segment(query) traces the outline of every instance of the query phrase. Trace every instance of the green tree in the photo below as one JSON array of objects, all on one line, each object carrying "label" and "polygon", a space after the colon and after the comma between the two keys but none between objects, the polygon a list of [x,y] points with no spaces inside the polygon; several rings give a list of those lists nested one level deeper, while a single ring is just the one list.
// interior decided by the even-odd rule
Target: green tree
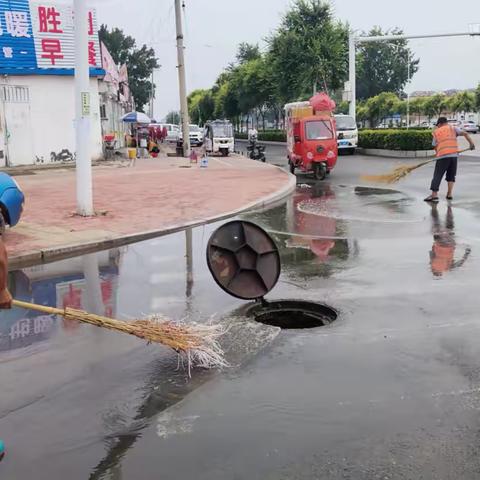
[{"label": "green tree", "polygon": [[420,120],[422,115],[427,112],[426,111],[426,101],[427,101],[425,97],[415,97],[417,98],[413,98],[410,102],[410,114],[413,115],[417,115],[417,123],[420,124]]},{"label": "green tree", "polygon": [[[408,46],[407,40],[362,43],[358,46],[357,63],[357,94],[360,99],[366,99],[375,96],[382,92],[393,92],[400,96],[408,80],[408,64],[410,64],[410,72],[411,78],[418,70],[419,60],[413,58],[413,53]],[[384,31],[379,27],[374,27],[368,34],[368,36],[376,36],[398,34],[403,34],[402,30],[398,29]]]},{"label": "green tree", "polygon": [[480,83],[479,83],[475,92],[475,107],[477,111],[480,111]]},{"label": "green tree", "polygon": [[394,93],[388,92],[383,92],[383,93],[368,99],[365,104],[366,111],[371,127],[376,127],[379,120],[382,121],[387,117],[391,116],[398,113],[400,106],[400,100]]},{"label": "green tree", "polygon": [[438,117],[445,111],[447,104],[447,98],[442,94],[437,94],[426,98],[424,107],[425,113],[430,119],[433,117]]},{"label": "green tree", "polygon": [[238,64],[242,64],[248,62],[252,60],[258,59],[261,57],[261,53],[258,44],[252,44],[245,42],[243,42],[239,45],[236,57]]},{"label": "green tree", "polygon": [[187,98],[189,110],[189,113],[192,123],[203,125],[207,121],[213,118],[214,114],[215,105],[211,90],[204,90],[200,89],[192,92]]},{"label": "green tree", "polygon": [[456,94],[448,100],[448,108],[452,113],[465,112],[471,112],[475,110],[476,106],[476,101],[475,94],[471,92],[465,91]]},{"label": "green tree", "polygon": [[171,111],[166,115],[165,122],[169,124],[179,125],[181,120],[181,117],[180,112],[176,111]]},{"label": "green tree", "polygon": [[347,78],[348,44],[348,29],[347,25],[334,20],[330,3],[324,0],[295,0],[291,8],[285,15],[280,26],[268,40],[269,46],[269,57],[276,86],[278,100],[284,103],[290,101],[307,98],[317,89],[332,91],[341,87]]},{"label": "green tree", "polygon": [[128,69],[129,81],[129,86],[135,101],[137,110],[142,111],[149,99],[153,86],[150,80],[151,75],[154,69],[159,67],[158,61],[152,48],[148,48],[145,44],[140,48],[136,47],[135,39],[130,36],[125,35],[121,29],[117,28],[108,29],[107,25],[101,25],[99,32],[99,38],[106,46],[117,65],[126,64]]}]

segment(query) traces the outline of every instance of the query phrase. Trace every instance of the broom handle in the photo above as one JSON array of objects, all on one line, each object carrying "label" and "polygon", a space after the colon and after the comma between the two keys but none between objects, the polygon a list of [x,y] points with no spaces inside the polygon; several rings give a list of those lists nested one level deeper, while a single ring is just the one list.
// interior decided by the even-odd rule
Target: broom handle
[{"label": "broom handle", "polygon": [[[449,156],[453,156],[451,155],[446,155],[438,157],[434,157],[429,161],[436,161],[441,159],[446,158]],[[470,148],[466,148],[457,152],[458,155],[471,150]]]},{"label": "broom handle", "polygon": [[48,314],[64,316],[66,311],[63,309],[56,308],[35,304],[17,300],[13,300],[12,303],[13,306],[30,310],[32,310]]}]

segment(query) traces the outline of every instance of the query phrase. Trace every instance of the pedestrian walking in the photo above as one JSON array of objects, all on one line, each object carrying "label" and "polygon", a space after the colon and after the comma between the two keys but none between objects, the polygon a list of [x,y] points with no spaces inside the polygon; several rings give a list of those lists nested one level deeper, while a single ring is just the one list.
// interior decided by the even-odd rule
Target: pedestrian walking
[{"label": "pedestrian walking", "polygon": [[459,148],[457,137],[464,136],[469,143],[471,151],[475,149],[475,145],[470,136],[464,131],[457,127],[450,125],[446,117],[439,117],[436,128],[433,133],[433,140],[432,144],[436,152],[437,161],[435,166],[434,175],[431,184],[431,194],[423,200],[427,202],[436,203],[439,201],[438,194],[442,179],[446,174],[446,180],[448,184],[447,196],[447,200],[453,200],[453,188],[456,180],[458,157]]}]

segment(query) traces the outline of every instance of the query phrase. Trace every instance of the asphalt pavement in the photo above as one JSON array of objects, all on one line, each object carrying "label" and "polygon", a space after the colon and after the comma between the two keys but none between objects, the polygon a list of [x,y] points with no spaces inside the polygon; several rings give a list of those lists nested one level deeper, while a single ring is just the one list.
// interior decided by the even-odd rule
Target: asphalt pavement
[{"label": "asphalt pavement", "polygon": [[[308,175],[299,175],[297,192],[276,206],[241,216],[262,226],[271,234],[280,251],[282,270],[279,281],[265,299],[299,299],[328,304],[338,312],[338,319],[327,326],[306,330],[280,330],[248,321],[242,313],[248,302],[229,296],[213,281],[205,260],[207,242],[214,229],[224,222],[193,228],[191,244],[186,231],[105,252],[11,272],[10,286],[16,297],[45,304],[73,305],[130,319],[157,312],[178,320],[238,322],[225,341],[225,350],[232,367],[222,372],[194,370],[191,379],[168,350],[119,334],[14,310],[0,314],[0,363],[2,387],[0,398],[0,433],[8,452],[0,467],[1,479],[125,479],[270,480],[315,479],[350,480],[477,480],[480,470],[479,446],[480,370],[478,275],[480,268],[480,159],[471,155],[461,159],[454,202],[446,202],[444,183],[438,207],[423,203],[434,167],[422,167],[397,185],[373,185],[363,181],[360,175],[384,173],[406,161],[343,155],[327,180],[315,183]],[[281,147],[266,148],[269,161],[279,163],[284,156]]]}]

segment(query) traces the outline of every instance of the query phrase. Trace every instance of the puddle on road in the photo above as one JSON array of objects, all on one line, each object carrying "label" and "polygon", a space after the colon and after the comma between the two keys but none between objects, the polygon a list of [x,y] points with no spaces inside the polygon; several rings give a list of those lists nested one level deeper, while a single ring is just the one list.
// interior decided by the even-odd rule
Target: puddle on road
[{"label": "puddle on road", "polygon": [[[16,309],[0,313],[0,365],[4,386],[0,400],[0,432],[12,451],[21,451],[16,461],[5,466],[8,478],[27,478],[29,469],[35,462],[39,480],[60,477],[102,479],[110,476],[141,437],[143,432],[158,415],[157,435],[165,441],[179,432],[188,437],[201,420],[188,415],[176,419],[170,410],[203,386],[219,378],[218,372],[195,370],[190,381],[184,369],[177,369],[176,357],[161,347],[145,345],[135,339],[52,317]],[[279,283],[268,298],[303,298],[319,302],[333,296],[333,305],[349,297],[361,297],[406,288],[412,271],[420,285],[435,276],[440,280],[471,268],[471,249],[460,237],[471,217],[457,210],[433,212],[396,190],[347,186],[335,189],[326,182],[300,188],[282,205],[266,211],[249,213],[241,217],[258,223],[271,233],[279,248],[282,261],[282,273]],[[137,318],[152,313],[161,313],[173,318],[231,322],[223,343],[228,361],[235,367],[247,364],[276,339],[280,329],[229,315],[246,304],[223,293],[211,277],[205,261],[205,249],[209,237],[218,223],[113,250],[11,272],[8,283],[16,298],[41,304],[80,308],[123,319]],[[326,335],[343,322],[319,329]],[[282,393],[276,383],[270,394],[278,398]],[[285,373],[284,384],[298,381]],[[317,330],[309,330],[310,338],[315,338]],[[311,388],[300,383],[297,388]],[[38,432],[49,432],[48,438]],[[70,472],[82,472],[77,477]]]}]

